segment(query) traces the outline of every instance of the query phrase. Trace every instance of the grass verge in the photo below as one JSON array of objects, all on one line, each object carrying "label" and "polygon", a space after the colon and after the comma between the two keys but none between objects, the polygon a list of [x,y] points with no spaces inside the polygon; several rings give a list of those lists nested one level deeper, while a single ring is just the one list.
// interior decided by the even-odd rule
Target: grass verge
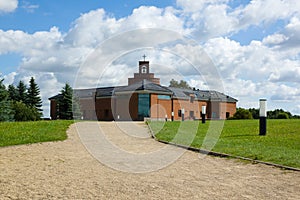
[{"label": "grass verge", "polygon": [[[259,136],[259,124],[258,120],[239,120],[217,121],[209,121],[205,124],[202,124],[196,121],[174,122],[151,122],[150,125],[155,134],[158,139],[170,142],[222,153],[254,159],[292,167],[300,168],[300,120],[267,120],[267,136]],[[215,134],[217,129],[220,129],[220,135]],[[224,123],[224,127],[222,127],[222,123]]]},{"label": "grass verge", "polygon": [[53,141],[59,141],[64,140],[68,137],[66,131],[68,128],[74,121],[69,120],[63,121],[65,120],[57,120],[53,121],[45,121],[23,122],[0,122],[0,147],[13,145],[26,144],[42,142]]}]

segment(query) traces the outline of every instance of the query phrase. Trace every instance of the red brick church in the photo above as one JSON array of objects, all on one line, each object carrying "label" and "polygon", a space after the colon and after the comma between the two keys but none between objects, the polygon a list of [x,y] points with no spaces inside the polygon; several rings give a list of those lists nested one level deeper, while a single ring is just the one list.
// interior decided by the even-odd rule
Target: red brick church
[{"label": "red brick church", "polygon": [[[134,78],[128,78],[128,85],[124,86],[117,86],[86,89],[74,89],[74,95],[78,96],[81,111],[83,115],[82,118],[86,120],[103,120],[107,121],[114,120],[143,120],[146,118],[156,119],[181,120],[183,116],[185,119],[200,119],[203,106],[206,106],[206,118],[211,119],[225,119],[232,116],[236,111],[236,104],[237,100],[220,92],[211,90],[185,89],[162,86],[159,78],[155,78],[153,73],[150,73],[150,68],[149,61],[139,61],[139,72],[134,74]],[[50,114],[52,119],[58,119],[57,112],[57,99],[59,94],[50,98]]]}]

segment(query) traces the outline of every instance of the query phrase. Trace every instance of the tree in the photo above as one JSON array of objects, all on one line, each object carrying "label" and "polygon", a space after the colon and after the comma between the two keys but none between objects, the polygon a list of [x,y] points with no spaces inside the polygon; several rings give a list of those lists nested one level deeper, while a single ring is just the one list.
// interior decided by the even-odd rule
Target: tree
[{"label": "tree", "polygon": [[12,121],[14,116],[13,110],[11,108],[11,104],[9,100],[8,102],[8,97],[9,95],[7,90],[6,89],[5,85],[3,83],[4,78],[1,80],[0,81],[0,121]]},{"label": "tree", "polygon": [[259,119],[259,109],[251,108],[250,107],[249,111],[252,115],[253,119]]},{"label": "tree", "polygon": [[233,119],[253,119],[251,112],[249,110],[242,108],[237,108],[237,110],[235,114],[233,115]]},{"label": "tree", "polygon": [[18,97],[18,91],[15,87],[15,86],[11,84],[11,85],[8,86],[8,93],[9,95],[8,100],[12,101],[16,101]]},{"label": "tree", "polygon": [[69,84],[67,82],[65,86],[61,91],[61,98],[58,99],[58,113],[59,119],[73,119],[72,105],[73,95],[73,90]]},{"label": "tree", "polygon": [[16,101],[20,101],[25,103],[27,99],[27,92],[26,94],[27,88],[23,81],[19,81],[19,84],[17,86],[17,96]]},{"label": "tree", "polygon": [[26,105],[30,106],[38,110],[38,112],[40,112],[42,111],[41,106],[42,108],[42,101],[40,95],[40,91],[38,86],[35,82],[34,78],[32,76],[29,83],[29,87],[27,92],[27,96]]},{"label": "tree", "polygon": [[192,89],[188,84],[186,81],[182,80],[180,80],[180,82],[177,81],[173,79],[170,81],[169,87],[172,87],[186,89]]},{"label": "tree", "polygon": [[28,106],[24,103],[21,101],[15,101],[13,104],[13,108],[15,112],[15,113],[14,117],[15,121],[36,121],[40,119],[41,115],[41,114],[36,108]]},{"label": "tree", "polygon": [[270,119],[279,119],[279,114],[280,115],[281,115],[280,117],[285,117],[281,114],[284,113],[286,114],[288,118],[292,118],[292,114],[290,112],[286,111],[285,111],[282,109],[276,109],[272,111],[268,111],[267,113],[267,117]]},{"label": "tree", "polygon": [[286,112],[282,112],[278,114],[277,119],[289,119],[289,117],[287,113]]}]

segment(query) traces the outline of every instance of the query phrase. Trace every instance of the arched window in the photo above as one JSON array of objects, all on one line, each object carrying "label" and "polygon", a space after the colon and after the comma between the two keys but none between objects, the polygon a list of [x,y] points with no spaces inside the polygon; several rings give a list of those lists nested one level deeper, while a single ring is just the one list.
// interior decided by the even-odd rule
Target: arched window
[{"label": "arched window", "polygon": [[142,66],[141,73],[144,73],[142,74],[147,73],[147,67],[146,66]]}]

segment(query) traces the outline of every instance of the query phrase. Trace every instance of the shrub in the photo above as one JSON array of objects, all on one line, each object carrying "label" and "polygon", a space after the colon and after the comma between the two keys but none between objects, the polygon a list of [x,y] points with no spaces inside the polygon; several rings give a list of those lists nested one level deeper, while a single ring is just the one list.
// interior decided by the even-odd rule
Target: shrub
[{"label": "shrub", "polygon": [[233,119],[253,119],[251,112],[249,110],[242,108],[238,108],[235,114],[233,115]]},{"label": "shrub", "polygon": [[287,113],[283,112],[279,113],[277,118],[280,119],[289,119],[289,117]]}]

